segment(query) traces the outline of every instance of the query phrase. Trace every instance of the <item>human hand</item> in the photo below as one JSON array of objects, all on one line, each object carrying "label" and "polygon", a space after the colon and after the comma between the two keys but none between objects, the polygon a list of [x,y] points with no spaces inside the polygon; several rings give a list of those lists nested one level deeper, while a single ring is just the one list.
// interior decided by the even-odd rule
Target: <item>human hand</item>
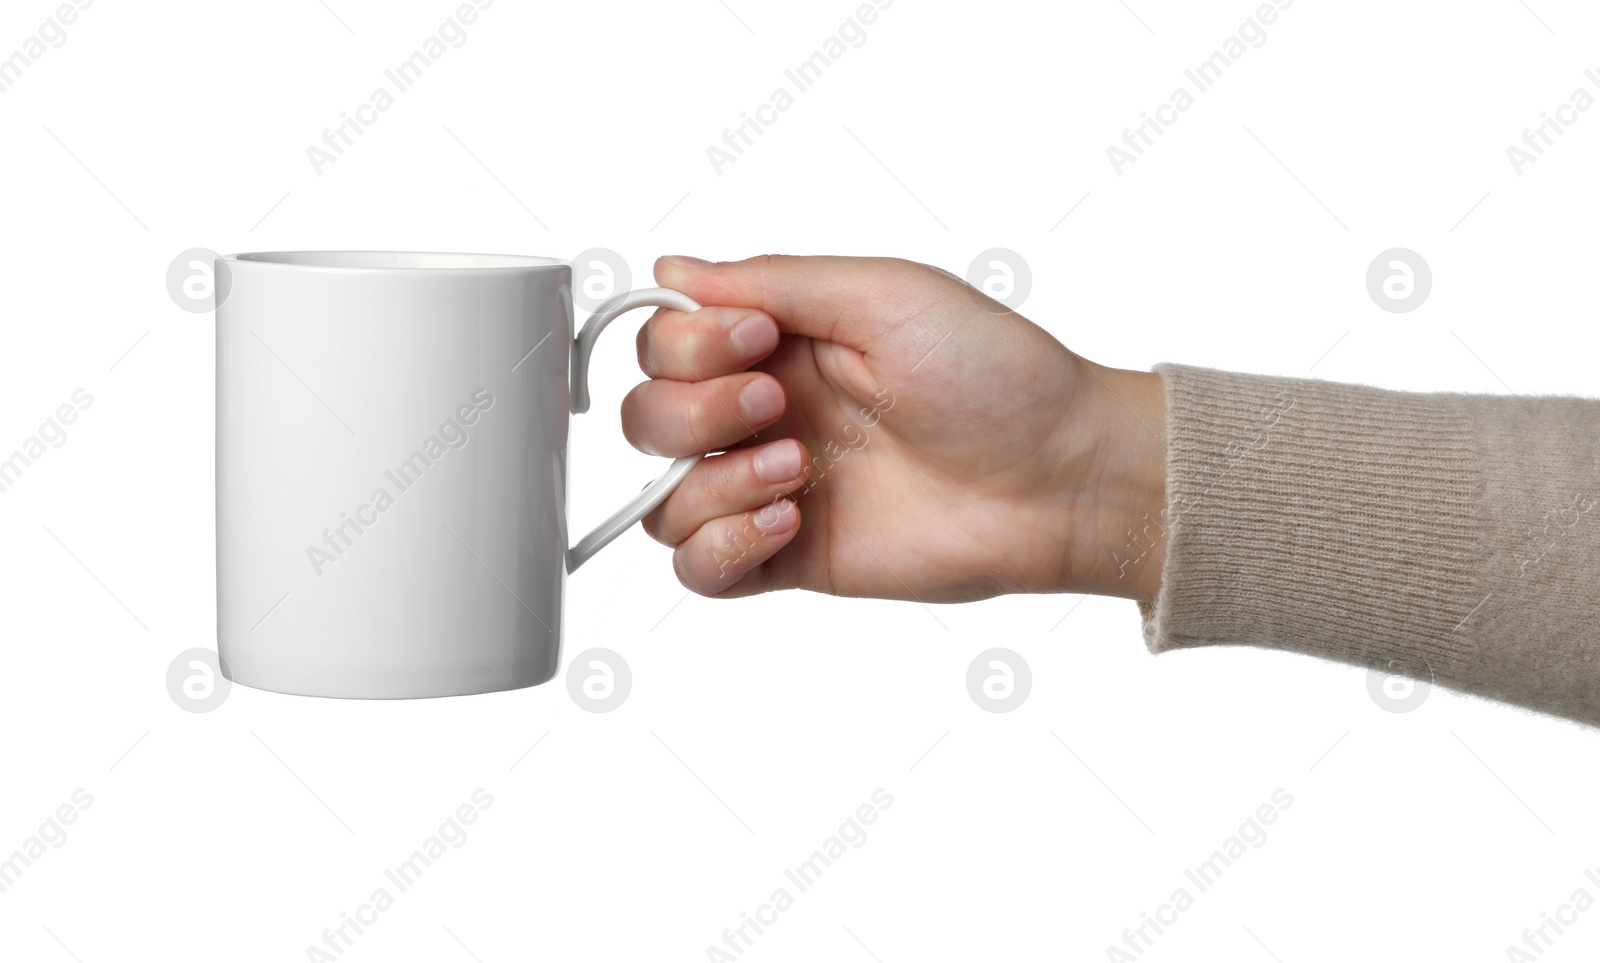
[{"label": "human hand", "polygon": [[940,269],[897,259],[766,256],[717,264],[669,256],[656,263],[655,280],[707,306],[690,314],[660,309],[639,332],[639,365],[651,379],[632,390],[623,403],[623,432],[641,451],[673,457],[714,450],[643,523],[649,535],[674,548],[674,568],[684,585],[702,595],[735,597],[794,587],[840,595],[956,602],[1015,592],[1083,592],[1153,600],[1159,587],[1162,542],[1147,537],[1164,509],[1164,402],[1159,375],[1104,367],[1075,355],[1040,328]]}]

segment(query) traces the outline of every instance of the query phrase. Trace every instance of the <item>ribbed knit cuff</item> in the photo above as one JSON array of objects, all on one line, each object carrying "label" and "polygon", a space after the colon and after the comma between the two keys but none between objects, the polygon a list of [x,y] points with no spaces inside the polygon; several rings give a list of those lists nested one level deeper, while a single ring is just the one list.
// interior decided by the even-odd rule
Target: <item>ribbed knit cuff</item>
[{"label": "ribbed knit cuff", "polygon": [[1164,363],[1154,369],[1164,379],[1167,403],[1167,538],[1162,587],[1154,603],[1140,603],[1145,637],[1151,651],[1224,643],[1246,644],[1297,651],[1447,682],[1466,678],[1475,656],[1463,623],[1483,598],[1475,571],[1481,535],[1476,512],[1480,494],[1471,421],[1458,396],[1414,394],[1333,382],[1235,373]]}]

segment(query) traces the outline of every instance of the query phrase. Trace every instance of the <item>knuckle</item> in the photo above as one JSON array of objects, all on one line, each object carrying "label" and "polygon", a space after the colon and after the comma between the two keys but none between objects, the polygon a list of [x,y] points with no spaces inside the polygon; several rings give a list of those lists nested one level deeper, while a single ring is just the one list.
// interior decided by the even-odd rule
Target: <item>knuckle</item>
[{"label": "knuckle", "polygon": [[644,369],[653,377],[661,377],[672,373],[675,367],[673,363],[675,352],[672,343],[680,337],[678,315],[661,308],[639,329],[638,342],[641,365],[649,365]]},{"label": "knuckle", "polygon": [[688,547],[686,543],[676,548],[673,553],[673,567],[674,573],[681,585],[690,591],[700,595],[708,594],[698,583],[698,581],[689,570],[688,555]]},{"label": "knuckle", "polygon": [[753,466],[753,455],[746,451],[719,456],[717,470],[707,478],[707,485],[711,496],[717,504],[731,504],[737,501],[742,502],[749,491],[761,489],[765,485],[755,476]]},{"label": "knuckle", "polygon": [[752,556],[758,546],[758,533],[752,522],[752,513],[745,512],[727,518],[717,525],[715,537],[720,545],[719,559],[721,563],[720,572],[723,581],[741,575],[753,562]]},{"label": "knuckle", "polygon": [[715,326],[715,315],[689,314],[664,311],[641,328],[639,345],[641,364],[648,358],[650,366],[649,373],[656,377],[694,378],[704,356],[709,339],[707,329]]},{"label": "knuckle", "polygon": [[881,261],[885,277],[902,284],[911,284],[938,279],[949,279],[958,281],[964,285],[965,281],[952,273],[933,265],[904,258],[886,258]]},{"label": "knuckle", "polygon": [[624,437],[634,448],[654,455],[656,446],[651,443],[647,414],[648,406],[643,403],[642,395],[649,386],[647,382],[636,386],[625,395],[621,405],[621,425]]},{"label": "knuckle", "polygon": [[698,452],[710,451],[714,448],[712,431],[714,427],[716,410],[720,410],[715,393],[710,387],[702,384],[695,400],[684,409],[683,419],[684,430],[691,449]]},{"label": "knuckle", "polygon": [[703,355],[707,339],[703,324],[686,324],[675,326],[670,342],[662,342],[670,350],[677,367],[683,368],[686,375],[694,377]]},{"label": "knuckle", "polygon": [[734,488],[734,473],[730,466],[733,456],[727,453],[708,456],[695,468],[679,491],[692,484],[696,502],[703,506],[714,506],[726,503]]}]

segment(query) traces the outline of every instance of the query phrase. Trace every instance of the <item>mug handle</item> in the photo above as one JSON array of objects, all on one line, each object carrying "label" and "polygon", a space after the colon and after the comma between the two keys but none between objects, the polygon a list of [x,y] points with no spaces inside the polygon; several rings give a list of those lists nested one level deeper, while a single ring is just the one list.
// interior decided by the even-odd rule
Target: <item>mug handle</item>
[{"label": "mug handle", "polygon": [[[588,370],[594,345],[601,332],[618,316],[636,308],[648,306],[665,307],[684,312],[698,311],[702,306],[686,295],[670,289],[657,287],[640,289],[612,297],[597,307],[584,324],[574,343],[571,366],[571,413],[580,414],[589,410]],[[692,455],[676,459],[666,472],[566,552],[566,571],[571,573],[626,530],[666,500],[704,455]]]}]

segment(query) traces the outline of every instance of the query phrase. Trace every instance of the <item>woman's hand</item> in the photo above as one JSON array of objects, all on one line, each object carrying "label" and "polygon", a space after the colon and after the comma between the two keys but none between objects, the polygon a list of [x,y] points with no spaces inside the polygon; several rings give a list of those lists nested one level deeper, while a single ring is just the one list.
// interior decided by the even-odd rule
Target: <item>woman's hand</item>
[{"label": "woman's hand", "polygon": [[636,387],[623,402],[623,428],[642,451],[670,457],[726,449],[704,460],[643,525],[652,536],[674,548],[674,567],[685,586],[703,595],[734,597],[793,587],[840,595],[954,602],[1013,592],[1087,592],[1151,600],[1159,587],[1162,542],[1154,537],[1164,503],[1163,400],[1159,375],[1101,367],[1070,352],[1048,333],[940,269],[895,259],[764,256],[720,265],[668,256],[655,264],[657,283],[685,292],[707,307],[689,314],[663,309],[639,332],[639,360],[650,381]]}]

